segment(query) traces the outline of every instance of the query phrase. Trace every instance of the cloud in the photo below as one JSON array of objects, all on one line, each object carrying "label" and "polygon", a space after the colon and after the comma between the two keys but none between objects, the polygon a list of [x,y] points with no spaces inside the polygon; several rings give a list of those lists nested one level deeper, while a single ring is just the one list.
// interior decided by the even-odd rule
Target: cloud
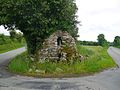
[{"label": "cloud", "polygon": [[119,26],[120,22],[120,1],[118,0],[77,0],[76,3],[77,1],[78,9],[79,9],[77,15],[78,13],[79,18],[78,19],[82,21],[82,25],[83,26],[79,27],[79,33],[81,37],[79,39],[81,40],[96,41],[98,34],[102,33],[105,34],[107,40],[112,41],[113,41],[114,37],[118,35],[120,35],[120,24]]},{"label": "cloud", "polygon": [[9,32],[2,26],[0,26],[0,34],[10,35],[9,34]]}]

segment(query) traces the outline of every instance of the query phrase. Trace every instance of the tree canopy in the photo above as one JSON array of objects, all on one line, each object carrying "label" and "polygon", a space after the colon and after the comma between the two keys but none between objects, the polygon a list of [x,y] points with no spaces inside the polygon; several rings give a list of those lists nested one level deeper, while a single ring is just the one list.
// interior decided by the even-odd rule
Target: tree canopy
[{"label": "tree canopy", "polygon": [[2,45],[6,43],[6,38],[4,34],[0,34],[0,45]]},{"label": "tree canopy", "polygon": [[15,30],[11,30],[9,31],[11,40],[13,40],[13,42],[16,37],[17,32]]},{"label": "tree canopy", "polygon": [[68,31],[74,38],[77,37],[78,30],[76,24],[78,23],[76,15],[77,8],[74,0],[0,0],[0,25],[4,25],[4,27],[8,29],[13,30],[14,28],[19,30],[23,33],[27,43],[28,49],[29,54],[35,54],[39,48],[41,48],[44,41],[49,35],[58,30]]},{"label": "tree canopy", "polygon": [[104,34],[99,34],[98,37],[98,44],[103,47],[107,47],[108,46],[108,42],[107,41],[105,38]]},{"label": "tree canopy", "polygon": [[113,45],[117,47],[120,47],[120,36],[116,36],[114,40]]}]

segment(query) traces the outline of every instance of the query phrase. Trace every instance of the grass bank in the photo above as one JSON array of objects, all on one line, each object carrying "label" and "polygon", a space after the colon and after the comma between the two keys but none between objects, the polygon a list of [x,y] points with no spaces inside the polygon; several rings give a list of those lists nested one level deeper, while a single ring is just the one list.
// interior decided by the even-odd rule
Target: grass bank
[{"label": "grass bank", "polygon": [[[111,68],[116,67],[116,64],[110,56],[108,55],[107,50],[107,49],[97,46],[79,46],[79,45],[77,47],[80,54],[81,52],[81,55],[86,56],[87,56],[86,60],[85,60],[81,62],[80,61],[76,61],[73,63],[69,63],[61,62],[57,63],[53,62],[49,62],[41,63],[34,65],[34,63],[30,61],[28,57],[26,52],[14,58],[10,63],[8,67],[11,72],[20,73],[18,74],[26,75],[42,77],[62,77],[67,76],[65,77],[76,76],[81,76],[93,74],[104,70],[107,69]],[[35,66],[37,67],[34,67]]]},{"label": "grass bank", "polygon": [[115,46],[115,47],[120,49],[120,46]]},{"label": "grass bank", "polygon": [[3,53],[16,49],[24,46],[24,44],[23,43],[15,42],[10,42],[12,43],[0,45],[0,54]]}]

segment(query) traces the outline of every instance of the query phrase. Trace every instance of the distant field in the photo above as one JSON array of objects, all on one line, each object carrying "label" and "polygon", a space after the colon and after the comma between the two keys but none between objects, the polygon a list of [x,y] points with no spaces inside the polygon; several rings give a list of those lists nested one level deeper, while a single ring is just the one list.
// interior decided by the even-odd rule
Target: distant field
[{"label": "distant field", "polygon": [[18,43],[10,43],[12,44],[8,44],[0,45],[0,53],[3,53],[16,49],[24,46],[24,44]]},{"label": "distant field", "polygon": [[18,73],[20,74],[33,76],[46,77],[55,77],[74,76],[78,75],[76,76],[81,76],[93,74],[104,70],[107,69],[111,68],[116,67],[116,64],[110,56],[108,55],[107,51],[108,50],[99,46],[83,46],[77,45],[78,50],[81,55],[86,56],[87,56],[86,60],[81,62],[79,61],[77,61],[73,63],[64,63],[62,62],[58,63],[48,62],[44,63],[40,63],[36,65],[35,66],[37,67],[32,67],[34,63],[32,61],[31,63],[28,57],[27,59],[27,54],[26,52],[20,55],[13,59],[9,65],[9,70],[12,72]]},{"label": "distant field", "polygon": [[23,37],[21,36],[23,38],[19,39],[19,42],[18,39],[14,38],[15,39],[10,38],[10,36],[5,36],[4,34],[0,34],[0,54],[3,53],[16,49],[21,47],[25,46],[25,41]]}]

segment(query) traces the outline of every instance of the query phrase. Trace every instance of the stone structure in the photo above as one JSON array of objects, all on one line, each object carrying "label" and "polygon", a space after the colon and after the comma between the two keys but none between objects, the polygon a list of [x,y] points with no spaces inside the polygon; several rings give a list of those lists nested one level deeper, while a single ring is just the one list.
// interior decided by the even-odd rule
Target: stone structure
[{"label": "stone structure", "polygon": [[63,60],[67,60],[75,58],[76,54],[76,46],[74,38],[68,33],[65,31],[58,31],[54,33],[47,39],[45,41],[43,44],[43,48],[40,50],[39,55],[40,62],[44,62],[46,60],[58,60],[56,61]]}]

